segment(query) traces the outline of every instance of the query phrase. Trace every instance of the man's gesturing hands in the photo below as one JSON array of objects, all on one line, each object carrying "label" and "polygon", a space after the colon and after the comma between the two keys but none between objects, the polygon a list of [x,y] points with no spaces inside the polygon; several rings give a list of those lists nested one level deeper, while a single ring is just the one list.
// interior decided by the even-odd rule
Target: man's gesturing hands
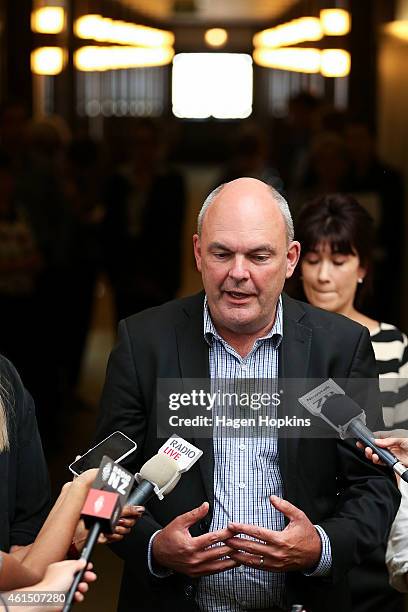
[{"label": "man's gesturing hands", "polygon": [[[157,534],[153,542],[152,549],[154,561],[160,566],[194,577],[221,572],[243,564],[247,566],[269,571],[284,571],[313,569],[319,562],[321,554],[321,542],[319,534],[304,512],[285,500],[271,495],[270,500],[273,506],[290,520],[284,531],[274,531],[256,526],[231,522],[227,528],[192,538],[188,528],[203,518],[208,512],[209,507],[207,501],[199,507],[176,518]],[[254,538],[258,541],[237,536],[240,534]]]},{"label": "man's gesturing hands", "polygon": [[206,501],[199,507],[179,516],[171,522],[160,532],[156,536],[153,541],[152,550],[154,561],[159,565],[187,575],[191,577],[197,577],[222,572],[241,564],[237,561],[227,557],[233,549],[223,544],[216,546],[215,545],[223,542],[234,535],[229,529],[225,529],[209,533],[196,537],[192,537],[188,528],[205,517],[209,509],[209,505]]},{"label": "man's gesturing hands", "polygon": [[321,554],[321,541],[318,533],[313,525],[302,511],[287,501],[271,495],[270,500],[273,506],[284,514],[290,521],[283,531],[274,531],[257,526],[235,523],[231,523],[227,526],[236,535],[241,534],[255,538],[261,542],[239,537],[235,537],[225,540],[225,544],[235,551],[227,554],[238,563],[268,571],[283,571],[312,569],[318,564]]}]

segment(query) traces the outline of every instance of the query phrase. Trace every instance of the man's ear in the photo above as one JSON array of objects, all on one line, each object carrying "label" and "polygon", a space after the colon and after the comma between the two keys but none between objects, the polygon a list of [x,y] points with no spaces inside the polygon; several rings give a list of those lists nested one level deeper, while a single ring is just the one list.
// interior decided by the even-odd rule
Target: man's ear
[{"label": "man's ear", "polygon": [[198,234],[194,234],[193,237],[193,244],[194,254],[198,271],[201,272],[201,243],[200,238]]},{"label": "man's ear", "polygon": [[287,263],[286,278],[290,278],[292,276],[296,266],[299,260],[301,248],[299,241],[292,241],[288,247],[287,256]]}]

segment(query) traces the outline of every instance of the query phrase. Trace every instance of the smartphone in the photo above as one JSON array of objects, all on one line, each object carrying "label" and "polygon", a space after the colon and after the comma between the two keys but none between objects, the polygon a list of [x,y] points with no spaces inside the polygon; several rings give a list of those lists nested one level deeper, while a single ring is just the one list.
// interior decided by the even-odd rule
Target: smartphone
[{"label": "smartphone", "polygon": [[76,476],[89,469],[98,468],[104,455],[109,456],[117,464],[130,454],[136,450],[137,444],[132,440],[120,431],[116,431],[95,446],[90,449],[79,458],[69,465],[69,470]]}]

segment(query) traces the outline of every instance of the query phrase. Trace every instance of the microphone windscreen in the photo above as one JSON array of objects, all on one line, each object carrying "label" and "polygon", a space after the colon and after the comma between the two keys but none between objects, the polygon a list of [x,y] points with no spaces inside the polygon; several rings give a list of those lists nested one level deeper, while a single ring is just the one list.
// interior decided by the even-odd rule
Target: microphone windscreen
[{"label": "microphone windscreen", "polygon": [[337,394],[328,398],[324,403],[320,412],[327,418],[328,421],[336,426],[344,426],[352,419],[362,414],[363,412],[356,402],[347,396],[342,394]]},{"label": "microphone windscreen", "polygon": [[[171,480],[172,480],[179,471],[178,463],[172,458],[163,454],[156,454],[144,464],[140,470],[140,475],[143,480],[147,480],[154,483],[161,489]],[[163,494],[167,494],[172,491],[180,478],[176,478],[172,484]]]}]

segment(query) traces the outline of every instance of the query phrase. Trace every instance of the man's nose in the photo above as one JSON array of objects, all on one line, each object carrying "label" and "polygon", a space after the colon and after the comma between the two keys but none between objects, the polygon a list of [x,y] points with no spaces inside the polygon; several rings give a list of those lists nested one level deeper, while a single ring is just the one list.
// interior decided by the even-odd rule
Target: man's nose
[{"label": "man's nose", "polygon": [[249,279],[250,275],[247,263],[245,256],[237,255],[233,258],[229,272],[229,276],[233,279],[238,282],[240,281]]}]

